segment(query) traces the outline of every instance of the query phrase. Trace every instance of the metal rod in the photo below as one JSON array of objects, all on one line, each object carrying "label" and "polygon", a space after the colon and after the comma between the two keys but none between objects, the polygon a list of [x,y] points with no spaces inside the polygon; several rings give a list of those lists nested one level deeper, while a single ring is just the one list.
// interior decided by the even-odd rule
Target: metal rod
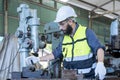
[{"label": "metal rod", "polygon": [[42,0],[39,0],[40,4],[42,4]]},{"label": "metal rod", "polygon": [[91,12],[89,12],[89,18],[88,16],[89,20],[89,28],[93,29],[92,28],[92,23]]},{"label": "metal rod", "polygon": [[58,2],[54,1],[54,8],[57,9],[57,3]]},{"label": "metal rod", "polygon": [[4,35],[8,34],[8,1],[6,0],[4,0]]},{"label": "metal rod", "polygon": [[115,0],[113,0],[113,11],[115,11]]}]

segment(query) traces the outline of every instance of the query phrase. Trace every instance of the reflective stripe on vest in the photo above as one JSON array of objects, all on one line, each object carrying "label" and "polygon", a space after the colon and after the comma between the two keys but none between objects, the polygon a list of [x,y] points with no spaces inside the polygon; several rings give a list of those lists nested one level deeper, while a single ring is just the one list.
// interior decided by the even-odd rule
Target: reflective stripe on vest
[{"label": "reflective stripe on vest", "polygon": [[[88,54],[90,55],[80,56],[73,57],[73,61],[85,60],[93,57],[93,53]],[[67,57],[69,58],[64,58],[64,60],[69,61],[67,62],[71,61],[71,58]]]},{"label": "reflective stripe on vest", "polygon": [[63,65],[66,69],[84,69],[92,67],[93,63],[97,62],[95,61],[97,60],[93,57],[85,60],[71,61],[66,61],[64,58]]}]

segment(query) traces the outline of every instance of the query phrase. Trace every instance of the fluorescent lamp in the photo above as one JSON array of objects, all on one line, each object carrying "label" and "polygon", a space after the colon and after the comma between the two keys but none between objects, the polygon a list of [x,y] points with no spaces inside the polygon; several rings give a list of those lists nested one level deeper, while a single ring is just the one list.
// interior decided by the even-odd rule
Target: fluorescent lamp
[{"label": "fluorescent lamp", "polygon": [[59,0],[63,2],[68,2],[70,0]]}]

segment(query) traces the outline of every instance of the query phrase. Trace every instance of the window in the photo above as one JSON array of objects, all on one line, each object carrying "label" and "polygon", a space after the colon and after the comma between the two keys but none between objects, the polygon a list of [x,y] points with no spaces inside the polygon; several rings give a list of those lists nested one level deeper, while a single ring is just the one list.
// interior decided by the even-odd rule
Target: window
[{"label": "window", "polygon": [[0,36],[0,43],[1,43],[4,37]]}]

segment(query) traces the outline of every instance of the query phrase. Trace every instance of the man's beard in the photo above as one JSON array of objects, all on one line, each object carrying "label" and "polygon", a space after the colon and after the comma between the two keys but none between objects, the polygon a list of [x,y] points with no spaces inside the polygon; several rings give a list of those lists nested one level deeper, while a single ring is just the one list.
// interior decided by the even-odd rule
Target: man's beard
[{"label": "man's beard", "polygon": [[64,33],[65,35],[69,35],[72,34],[73,29],[72,28],[68,23],[67,28]]}]

